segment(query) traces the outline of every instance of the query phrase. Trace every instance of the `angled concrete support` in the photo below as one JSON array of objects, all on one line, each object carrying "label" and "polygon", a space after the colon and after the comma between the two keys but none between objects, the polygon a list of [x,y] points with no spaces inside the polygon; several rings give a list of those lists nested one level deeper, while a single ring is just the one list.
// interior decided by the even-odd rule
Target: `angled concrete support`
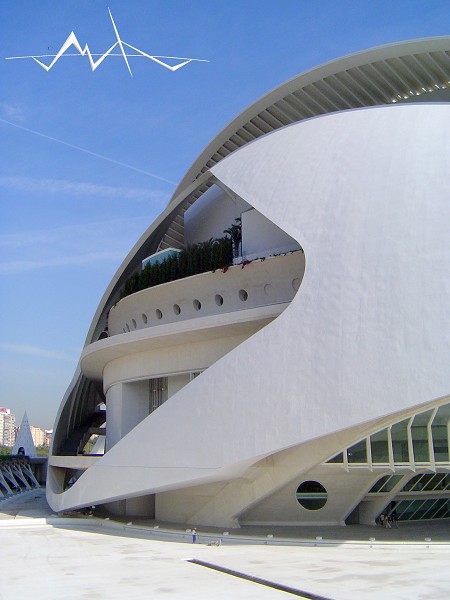
[{"label": "angled concrete support", "polygon": [[3,487],[6,492],[6,494],[3,494],[0,489],[0,493],[1,492],[3,496],[6,495],[11,495],[14,493],[13,492],[6,481],[2,470],[0,470],[0,486]]},{"label": "angled concrete support", "polygon": [[13,465],[12,470],[16,478],[18,478],[23,484],[27,490],[31,490],[32,489],[25,476],[19,466]]},{"label": "angled concrete support", "polygon": [[34,485],[34,487],[40,487],[40,485],[35,476],[31,468],[28,464],[22,464],[21,467],[23,473],[31,480]]}]

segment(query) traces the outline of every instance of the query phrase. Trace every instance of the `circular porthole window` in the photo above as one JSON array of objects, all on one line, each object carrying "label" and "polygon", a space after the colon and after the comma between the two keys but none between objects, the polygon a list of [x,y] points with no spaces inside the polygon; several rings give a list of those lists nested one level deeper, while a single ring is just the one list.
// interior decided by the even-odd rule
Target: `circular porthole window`
[{"label": "circular porthole window", "polygon": [[194,309],[198,311],[201,309],[201,302],[197,299],[196,298],[193,302]]},{"label": "circular porthole window", "polygon": [[156,309],[156,311],[155,311],[157,319],[162,319],[162,311],[160,309]]},{"label": "circular porthole window", "polygon": [[248,298],[248,293],[246,290],[242,289],[240,289],[238,294],[241,301],[246,301]]},{"label": "circular porthole window", "polygon": [[144,313],[142,313],[142,319],[145,325],[146,323],[147,325],[148,319],[148,318],[146,314]]},{"label": "circular porthole window", "polygon": [[173,310],[175,315],[179,315],[181,311],[181,309],[179,305],[178,304],[174,304],[173,306]]},{"label": "circular porthole window", "polygon": [[135,319],[133,317],[132,322],[133,328],[135,329],[137,328],[137,324]]},{"label": "circular porthole window", "polygon": [[328,495],[326,490],[323,485],[315,481],[305,481],[298,486],[296,494],[297,500],[301,506],[308,510],[318,510],[324,507],[327,501]]},{"label": "circular porthole window", "polygon": [[215,302],[217,306],[222,306],[224,301],[222,296],[220,294],[216,294],[215,297]]},{"label": "circular porthole window", "polygon": [[126,323],[126,328],[127,332],[130,332],[130,328],[128,323]]}]

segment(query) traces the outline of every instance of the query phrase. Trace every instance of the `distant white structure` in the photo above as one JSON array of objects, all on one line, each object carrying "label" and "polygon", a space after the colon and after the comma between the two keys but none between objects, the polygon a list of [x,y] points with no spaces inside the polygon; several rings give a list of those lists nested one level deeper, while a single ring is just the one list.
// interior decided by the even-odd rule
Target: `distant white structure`
[{"label": "distant white structure", "polygon": [[46,432],[45,430],[41,428],[36,426],[30,425],[30,430],[33,441],[35,447],[44,446],[48,445],[47,444],[47,437]]},{"label": "distant white structure", "polygon": [[45,444],[47,447],[50,447],[53,434],[53,430],[52,429],[50,430],[45,430],[45,435],[46,439]]},{"label": "distant white structure", "polygon": [[[382,511],[404,521],[450,518],[449,432],[450,428],[450,234],[450,37],[394,44],[345,57],[302,74],[262,97],[235,119],[205,149],[182,180],[168,206],[135,245],[112,280],[93,319],[79,365],[56,418],[47,482],[47,498],[55,512],[102,503],[118,514],[151,516],[163,521],[220,526],[374,523]],[[234,259],[227,268],[209,268],[138,291],[143,259],[163,250],[201,244],[202,251],[219,252],[213,241],[226,231],[233,237]],[[105,452],[85,453],[95,436],[104,436]],[[207,260],[197,247],[193,255],[179,254],[190,274],[188,262]],[[155,271],[169,273],[168,261]],[[120,297],[126,282],[129,295]]]},{"label": "distant white structure", "polygon": [[27,413],[25,412],[17,435],[12,453],[14,455],[22,455],[26,456],[30,458],[35,458],[37,455],[31,432],[30,427],[28,420]]},{"label": "distant white structure", "polygon": [[14,445],[16,433],[15,416],[11,412],[10,408],[0,407],[0,444],[10,447]]}]

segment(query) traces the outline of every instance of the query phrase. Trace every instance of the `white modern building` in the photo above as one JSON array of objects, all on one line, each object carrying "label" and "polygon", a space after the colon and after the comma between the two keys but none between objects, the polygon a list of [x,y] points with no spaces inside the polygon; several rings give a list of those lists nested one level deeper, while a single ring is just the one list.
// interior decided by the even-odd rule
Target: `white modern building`
[{"label": "white modern building", "polygon": [[[237,117],[208,145],[183,178],[168,206],[134,246],[109,285],[93,319],[79,365],[56,417],[47,484],[47,498],[54,511],[104,504],[115,514],[149,516],[160,520],[197,525],[374,523],[380,513],[395,512],[399,520],[450,519],[450,229],[450,37],[393,44],[338,59],[298,76],[265,95]],[[234,239],[234,257],[224,259],[224,230]],[[170,260],[145,260],[170,248]]]},{"label": "white modern building", "polygon": [[0,444],[10,447],[14,446],[15,439],[16,435],[16,428],[15,415],[11,413],[11,409],[4,407],[0,407]]}]

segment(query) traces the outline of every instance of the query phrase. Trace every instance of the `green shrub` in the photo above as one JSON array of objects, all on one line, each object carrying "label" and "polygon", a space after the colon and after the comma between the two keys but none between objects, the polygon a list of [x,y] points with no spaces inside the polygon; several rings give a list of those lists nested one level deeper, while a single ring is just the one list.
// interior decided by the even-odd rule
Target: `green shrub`
[{"label": "green shrub", "polygon": [[226,236],[218,239],[211,238],[207,241],[191,245],[175,255],[167,257],[163,262],[152,265],[148,262],[142,271],[133,273],[126,281],[120,292],[120,299],[144,289],[193,275],[228,267],[233,264],[234,245],[231,237]]}]

